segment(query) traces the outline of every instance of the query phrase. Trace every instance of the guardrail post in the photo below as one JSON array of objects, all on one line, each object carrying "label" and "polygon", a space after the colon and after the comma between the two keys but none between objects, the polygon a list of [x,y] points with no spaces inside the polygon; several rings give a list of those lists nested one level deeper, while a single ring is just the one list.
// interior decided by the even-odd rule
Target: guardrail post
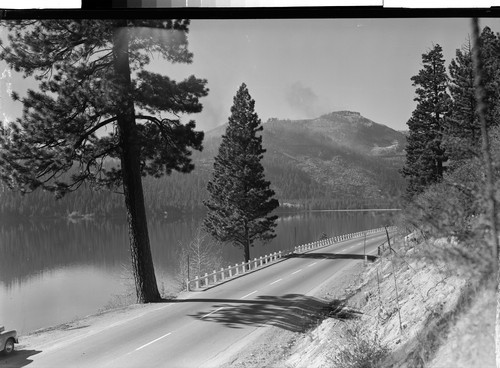
[{"label": "guardrail post", "polygon": [[282,256],[281,251],[279,251],[278,254],[278,258],[281,258]]},{"label": "guardrail post", "polygon": [[197,289],[201,288],[200,287],[200,282],[198,274],[195,278],[195,284]]},{"label": "guardrail post", "polygon": [[257,267],[257,258],[254,258],[254,269],[258,268]]},{"label": "guardrail post", "polygon": [[229,274],[230,279],[233,275],[232,268],[230,265],[228,268]]},{"label": "guardrail post", "polygon": [[205,273],[204,282],[204,286],[207,286],[208,284],[208,273]]},{"label": "guardrail post", "polygon": [[224,268],[221,268],[221,278],[223,282],[225,279],[225,273]]},{"label": "guardrail post", "polygon": [[236,262],[235,267],[235,275],[238,275],[239,273],[238,265]]},{"label": "guardrail post", "polygon": [[246,271],[246,267],[245,262],[243,262],[241,263],[242,267],[242,273],[245,273]]},{"label": "guardrail post", "polygon": [[190,280],[188,279],[186,279],[186,289],[189,293],[190,289]]},{"label": "guardrail post", "polygon": [[259,258],[260,267],[261,266],[263,265],[263,260],[261,255]]}]

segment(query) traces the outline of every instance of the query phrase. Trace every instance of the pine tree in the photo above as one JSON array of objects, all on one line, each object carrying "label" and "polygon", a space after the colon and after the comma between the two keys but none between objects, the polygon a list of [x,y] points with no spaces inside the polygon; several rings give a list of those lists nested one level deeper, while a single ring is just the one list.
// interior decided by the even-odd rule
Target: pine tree
[{"label": "pine tree", "polygon": [[483,75],[485,95],[486,112],[485,116],[487,127],[500,124],[500,34],[496,35],[489,27],[485,27],[481,32],[479,41],[481,44],[480,53],[480,57],[483,62]]},{"label": "pine tree", "polygon": [[447,123],[446,135],[444,144],[448,153],[450,160],[450,166],[453,168],[459,166],[462,161],[473,157],[476,153],[480,137],[480,128],[476,112],[476,100],[474,88],[474,77],[472,65],[472,48],[470,40],[462,48],[456,50],[456,57],[451,62],[449,67],[450,77],[449,91],[452,98],[452,111]]},{"label": "pine tree", "polygon": [[[138,302],[150,302],[160,300],[150,248],[141,176],[152,175],[158,177],[173,170],[188,172],[194,169],[190,159],[191,149],[202,150],[203,133],[195,131],[194,120],[184,126],[176,116],[181,113],[194,113],[202,110],[199,98],[207,94],[206,81],[191,77],[179,83],[159,74],[144,70],[152,55],[157,55],[171,62],[190,63],[193,55],[187,49],[188,20],[24,20],[7,23],[10,45],[4,48],[0,55],[14,70],[39,81],[40,91],[29,90],[25,98],[13,94],[14,99],[20,99],[24,106],[22,117],[5,128],[0,138],[0,178],[13,188],[26,192],[41,188],[54,192],[60,197],[89,181],[92,185],[123,188],[129,227],[130,247]],[[167,114],[170,118],[162,118],[161,113]]]},{"label": "pine tree", "polygon": [[[477,104],[474,92],[474,77],[472,63],[472,48],[470,39],[462,48],[456,51],[456,57],[451,62],[449,67],[450,77],[449,91],[453,101],[452,113],[447,124],[447,134],[445,146],[449,154],[451,168],[456,168],[465,160],[478,155],[481,144],[480,126],[476,111]],[[488,127],[499,124],[500,118],[500,38],[493,33],[489,27],[485,27],[480,36],[480,41],[483,46],[480,51],[481,57],[484,62],[484,87],[487,94],[484,102],[487,107],[485,118]]]},{"label": "pine tree", "polygon": [[416,95],[417,106],[408,122],[409,134],[407,138],[408,144],[406,148],[406,163],[401,172],[408,180],[407,195],[408,199],[420,193],[428,186],[441,180],[445,169],[443,164],[448,160],[443,145],[445,123],[450,114],[451,100],[447,92],[448,78],[440,45],[435,45],[429,52],[422,55],[423,69],[416,75],[411,78],[416,89]]},{"label": "pine tree", "polygon": [[277,216],[268,216],[271,211],[278,207],[278,201],[272,197],[276,194],[270,187],[270,182],[265,180],[264,169],[261,163],[265,151],[262,147],[262,137],[256,134],[263,129],[260,120],[254,110],[255,102],[251,97],[245,84],[242,84],[235,96],[227,128],[215,159],[213,175],[207,186],[210,198],[204,202],[208,210],[204,223],[205,229],[216,239],[223,242],[232,242],[235,246],[243,248],[245,262],[250,261],[250,248],[256,240],[266,242],[275,237],[274,229],[276,225]]}]

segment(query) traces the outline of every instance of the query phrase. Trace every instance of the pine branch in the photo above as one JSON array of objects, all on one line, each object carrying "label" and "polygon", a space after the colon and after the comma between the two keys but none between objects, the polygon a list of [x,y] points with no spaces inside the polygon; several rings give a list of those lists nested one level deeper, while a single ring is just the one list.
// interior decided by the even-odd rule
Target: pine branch
[{"label": "pine branch", "polygon": [[105,120],[99,123],[89,130],[84,133],[83,135],[78,138],[73,145],[73,149],[77,149],[86,139],[98,130],[103,127],[112,122],[117,120],[117,116],[113,117]]}]

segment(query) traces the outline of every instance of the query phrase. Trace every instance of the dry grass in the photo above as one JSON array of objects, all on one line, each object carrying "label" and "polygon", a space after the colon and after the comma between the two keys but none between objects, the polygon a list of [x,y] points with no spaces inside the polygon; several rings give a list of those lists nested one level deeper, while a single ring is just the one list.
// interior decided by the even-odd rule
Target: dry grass
[{"label": "dry grass", "polygon": [[474,296],[469,308],[463,310],[463,312],[450,327],[448,335],[446,340],[442,342],[441,346],[428,366],[434,368],[447,368],[452,366],[455,368],[495,368],[495,355],[494,357],[495,341],[494,335],[495,327],[495,313],[496,307],[494,286],[487,284],[478,291]]},{"label": "dry grass", "polygon": [[389,349],[382,344],[376,332],[368,329],[364,323],[358,322],[347,322],[342,328],[342,336],[339,338],[342,340],[341,347],[337,350],[329,355],[327,360],[331,367],[342,368],[378,368],[389,353]]}]

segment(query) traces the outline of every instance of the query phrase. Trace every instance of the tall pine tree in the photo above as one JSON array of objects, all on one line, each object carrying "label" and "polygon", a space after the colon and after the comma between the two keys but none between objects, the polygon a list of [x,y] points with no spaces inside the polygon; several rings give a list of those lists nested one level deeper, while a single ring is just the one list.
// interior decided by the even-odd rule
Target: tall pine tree
[{"label": "tall pine tree", "polygon": [[422,55],[423,69],[416,75],[411,78],[416,89],[416,97],[417,105],[408,123],[409,130],[408,143],[406,150],[406,163],[402,170],[403,175],[408,179],[407,195],[408,199],[420,193],[428,186],[441,180],[445,169],[443,164],[448,160],[443,144],[443,139],[446,120],[450,114],[451,100],[447,92],[448,78],[440,45],[435,45],[430,51]]},{"label": "tall pine tree", "polygon": [[[472,48],[470,39],[462,48],[456,51],[456,56],[451,62],[449,67],[450,77],[449,91],[453,101],[452,113],[447,124],[447,135],[445,144],[450,160],[450,165],[452,169],[459,167],[464,161],[478,155],[481,144],[480,126],[476,111],[477,106],[476,97],[474,93],[474,77],[472,65]],[[484,64],[484,87],[486,92],[485,103],[487,108],[485,117],[488,128],[499,123],[500,119],[500,37],[494,34],[489,27],[485,27],[480,36],[481,47],[480,56]]]},{"label": "tall pine tree", "polygon": [[171,62],[190,63],[193,55],[187,49],[188,20],[57,20],[24,20],[7,23],[10,45],[4,48],[0,55],[14,70],[39,81],[40,91],[29,90],[26,97],[13,96],[24,104],[22,117],[5,128],[0,136],[0,178],[11,187],[27,192],[40,188],[53,191],[60,197],[86,183],[123,189],[129,227],[130,248],[138,302],[152,302],[160,299],[151,255],[141,176],[152,175],[158,177],[173,170],[188,172],[193,169],[190,157],[191,149],[201,150],[203,133],[195,131],[194,120],[183,126],[177,118],[177,114],[199,112],[203,108],[198,99],[207,94],[206,81],[191,77],[179,83],[159,74],[144,70],[153,54]]},{"label": "tall pine tree", "polygon": [[483,62],[483,75],[485,94],[486,114],[485,116],[487,127],[500,124],[500,34],[495,34],[489,27],[485,27],[481,32],[479,41],[481,45],[479,56]]},{"label": "tall pine tree", "polygon": [[444,144],[446,148],[450,162],[450,167],[454,168],[460,166],[461,162],[472,157],[476,152],[478,146],[480,135],[480,127],[476,112],[476,100],[474,88],[474,77],[472,65],[472,46],[470,40],[462,48],[456,50],[456,56],[451,62],[449,67],[450,77],[449,91],[452,98],[452,111],[447,123],[446,135]]},{"label": "tall pine tree", "polygon": [[277,200],[273,197],[275,193],[270,187],[270,182],[265,179],[263,167],[261,163],[265,151],[262,147],[262,136],[257,134],[263,129],[260,120],[254,110],[255,102],[251,97],[245,84],[242,84],[235,96],[226,132],[222,139],[218,154],[215,159],[213,176],[207,186],[210,197],[204,203],[209,210],[203,222],[205,229],[218,240],[224,242],[232,242],[235,246],[243,248],[245,262],[250,261],[250,248],[256,240],[266,242],[275,237],[274,229],[276,225],[277,216],[268,216],[279,205]]}]

